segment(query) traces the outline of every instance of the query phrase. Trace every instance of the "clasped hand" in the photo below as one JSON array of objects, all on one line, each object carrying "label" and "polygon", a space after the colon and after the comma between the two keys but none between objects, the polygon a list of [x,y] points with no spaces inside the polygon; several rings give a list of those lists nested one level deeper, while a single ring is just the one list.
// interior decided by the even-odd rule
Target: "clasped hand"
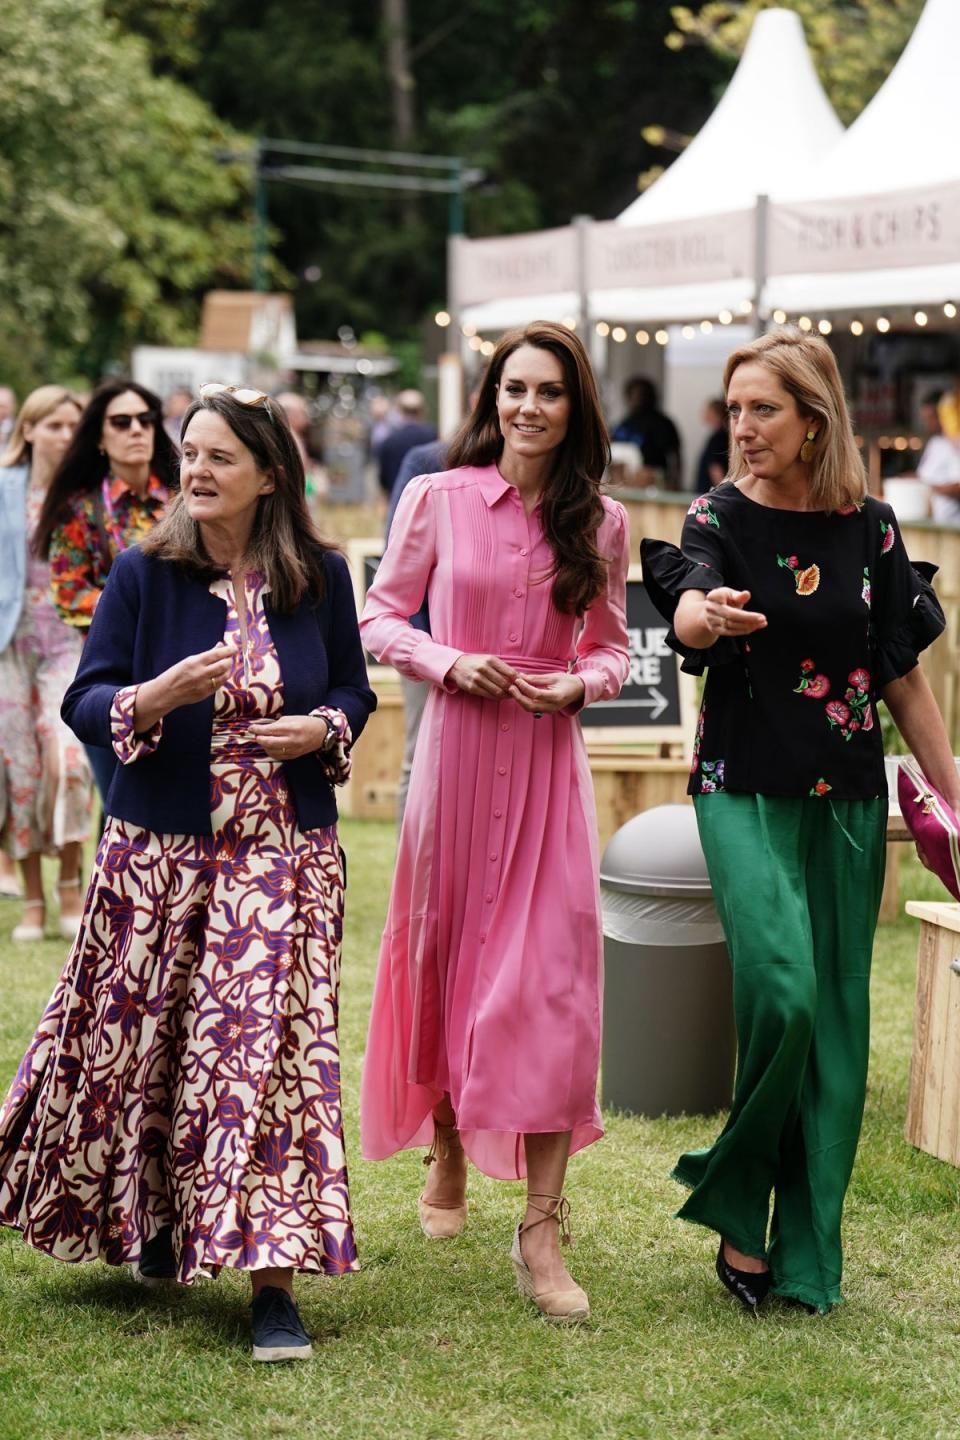
[{"label": "clasped hand", "polygon": [[259,742],[269,758],[286,761],[319,751],[327,738],[329,727],[323,717],[307,715],[283,715],[275,719],[255,721],[250,724],[250,732]]},{"label": "clasped hand", "polygon": [[496,699],[512,698],[523,708],[534,714],[555,713],[583,699],[584,685],[580,677],[564,671],[530,675],[524,675],[498,656],[490,655],[467,654],[459,657],[450,668],[447,678],[465,693],[483,698]]}]

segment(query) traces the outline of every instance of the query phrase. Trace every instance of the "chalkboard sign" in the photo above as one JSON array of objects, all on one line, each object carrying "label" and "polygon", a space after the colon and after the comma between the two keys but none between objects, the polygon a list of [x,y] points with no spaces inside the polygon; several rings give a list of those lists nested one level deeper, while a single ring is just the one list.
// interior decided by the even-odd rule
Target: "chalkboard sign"
[{"label": "chalkboard sign", "polygon": [[[626,602],[630,671],[617,699],[597,702],[585,708],[580,715],[583,727],[595,733],[597,740],[607,738],[607,732],[617,730],[616,738],[633,740],[683,738],[688,727],[691,697],[689,678],[680,674],[680,658],[666,643],[669,626],[652,603],[643,585],[639,565],[630,569],[626,590]],[[628,737],[626,731],[636,732]]]},{"label": "chalkboard sign", "polygon": [[[383,542],[381,538],[350,539],[346,543],[346,556],[353,583],[354,595],[358,615],[362,612],[367,592],[376,574],[383,553]],[[371,682],[383,683],[384,679],[394,674],[391,667],[380,665],[372,654],[364,650],[364,656]]]}]

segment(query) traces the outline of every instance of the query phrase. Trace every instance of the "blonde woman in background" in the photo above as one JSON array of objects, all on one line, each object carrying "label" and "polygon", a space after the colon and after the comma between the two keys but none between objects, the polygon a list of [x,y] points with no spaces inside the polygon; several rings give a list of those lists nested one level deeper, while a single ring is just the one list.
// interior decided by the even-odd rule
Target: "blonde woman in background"
[{"label": "blonde woman in background", "polygon": [[69,445],[80,418],[81,402],[65,388],[48,384],[32,392],[24,402],[0,465],[0,759],[3,771],[5,848],[21,866],[25,900],[23,917],[11,936],[18,943],[42,940],[46,915],[41,873],[41,855],[52,852],[59,854],[59,933],[68,940],[76,933],[81,913],[80,876],[81,847],[90,827],[90,773],[82,747],[59,717],[61,700],[75,673],[81,650],[80,636],[59,618],[51,596],[48,563],[33,555],[31,543],[48,485]]}]

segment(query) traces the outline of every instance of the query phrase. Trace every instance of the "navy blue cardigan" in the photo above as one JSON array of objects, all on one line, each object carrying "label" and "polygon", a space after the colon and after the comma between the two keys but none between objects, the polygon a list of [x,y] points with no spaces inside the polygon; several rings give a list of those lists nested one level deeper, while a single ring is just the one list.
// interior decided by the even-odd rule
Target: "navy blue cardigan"
[{"label": "navy blue cardigan", "polygon": [[[103,747],[111,744],[110,710],[118,688],[149,680],[189,655],[211,649],[224,638],[226,602],[209,592],[208,583],[133,547],[117,556],[94,615],[75,679],[65,694],[61,715],[82,742]],[[342,556],[332,551],[323,554],[327,596],[319,605],[305,598],[294,612],[284,615],[270,608],[268,593],[263,600],[282,676],[285,714],[307,714],[320,705],[339,709],[347,716],[355,742],[377,703],[369,688],[348,568]],[[212,696],[171,710],[164,718],[161,742],[153,753],[117,768],[104,806],[107,813],[157,832],[210,834],[210,757],[214,700]],[[306,830],[334,824],[337,814],[333,790],[314,754],[282,764],[300,828]]]}]

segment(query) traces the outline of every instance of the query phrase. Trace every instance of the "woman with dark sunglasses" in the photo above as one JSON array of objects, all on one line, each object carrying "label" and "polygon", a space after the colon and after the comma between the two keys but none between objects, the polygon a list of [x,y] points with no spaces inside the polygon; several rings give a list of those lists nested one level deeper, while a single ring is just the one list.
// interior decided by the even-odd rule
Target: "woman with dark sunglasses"
[{"label": "woman with dark sunglasses", "polygon": [[[178,459],[176,449],[160,422],[162,401],[146,387],[119,377],[99,386],[83,413],[71,443],[48,488],[33,541],[36,554],[49,560],[53,599],[62,620],[86,635],[115,556],[145,536],[162,516],[176,482]],[[105,800],[117,761],[110,750],[91,745],[87,751],[101,797]]]}]

